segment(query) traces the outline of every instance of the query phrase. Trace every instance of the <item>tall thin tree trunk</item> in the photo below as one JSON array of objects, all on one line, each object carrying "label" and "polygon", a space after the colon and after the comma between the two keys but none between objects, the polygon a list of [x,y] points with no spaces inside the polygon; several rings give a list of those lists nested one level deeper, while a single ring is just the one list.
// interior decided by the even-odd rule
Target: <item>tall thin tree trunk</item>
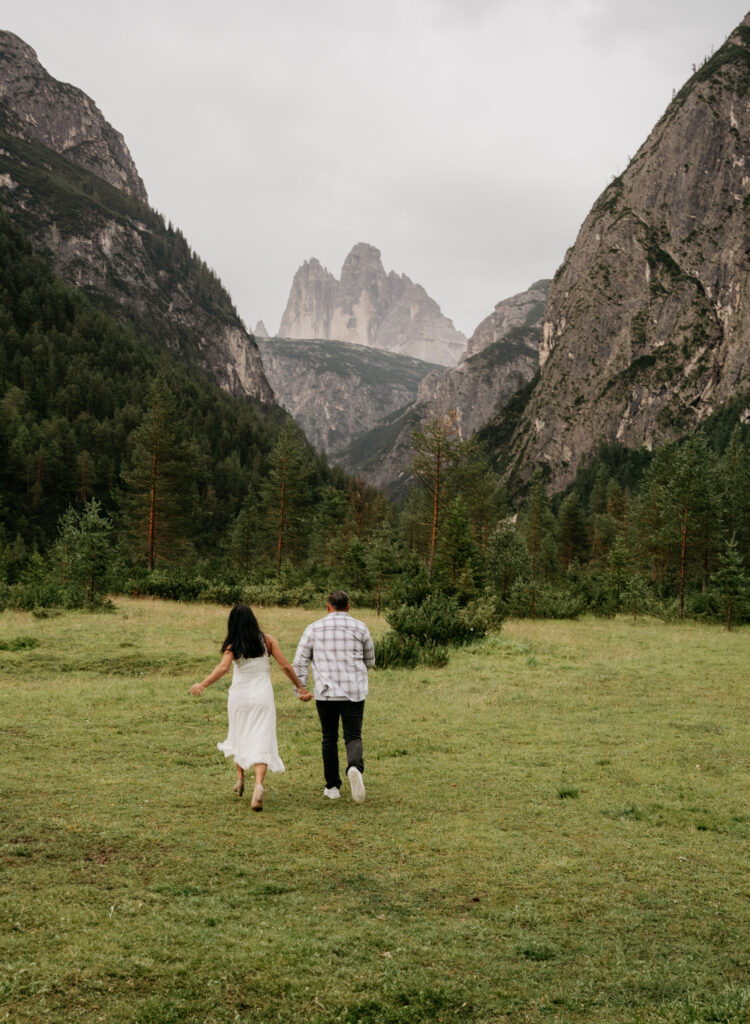
[{"label": "tall thin tree trunk", "polygon": [[440,487],[440,450],[438,449],[435,458],[435,467],[433,497],[433,517],[428,572],[431,576],[436,549],[439,513]]},{"label": "tall thin tree trunk", "polygon": [[149,505],[148,548],[147,560],[149,572],[153,569],[155,558],[155,544],[157,520],[157,502],[156,498],[157,490],[158,460],[158,439],[155,439],[154,444],[152,460],[152,476]]},{"label": "tall thin tree trunk", "polygon": [[684,510],[681,537],[680,572],[679,597],[679,617],[681,621],[684,616],[684,598],[686,571],[687,531],[689,511],[688,506]]},{"label": "tall thin tree trunk", "polygon": [[286,472],[282,479],[280,499],[279,520],[279,524],[277,540],[277,578],[280,578],[283,548],[283,535],[285,519],[286,503]]}]

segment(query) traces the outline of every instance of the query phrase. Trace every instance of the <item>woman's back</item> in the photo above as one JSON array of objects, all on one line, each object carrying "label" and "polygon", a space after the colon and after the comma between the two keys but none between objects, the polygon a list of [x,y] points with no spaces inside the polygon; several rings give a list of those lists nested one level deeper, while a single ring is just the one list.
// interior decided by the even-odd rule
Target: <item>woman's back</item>
[{"label": "woman's back", "polygon": [[270,680],[270,660],[268,654],[264,653],[263,655],[253,658],[241,658],[233,660],[233,672],[232,685],[259,680]]}]

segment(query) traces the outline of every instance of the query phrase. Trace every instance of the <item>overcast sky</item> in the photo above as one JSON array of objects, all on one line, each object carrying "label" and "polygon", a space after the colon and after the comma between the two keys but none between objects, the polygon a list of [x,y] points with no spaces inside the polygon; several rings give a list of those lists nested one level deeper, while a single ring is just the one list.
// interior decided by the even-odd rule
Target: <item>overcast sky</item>
[{"label": "overcast sky", "polygon": [[219,274],[250,330],[262,318],[271,333],[277,331],[294,273],[303,260],[315,256],[337,276],[352,245],[365,241],[380,248],[386,270],[404,273],[424,286],[460,330],[468,335],[499,301],[554,273],[598,194],[626,165],[684,81],[747,14],[747,0],[200,0],[19,0],[7,5],[3,26],[24,38],[50,73],[85,90],[125,138],[155,208],[182,230],[192,247]]}]

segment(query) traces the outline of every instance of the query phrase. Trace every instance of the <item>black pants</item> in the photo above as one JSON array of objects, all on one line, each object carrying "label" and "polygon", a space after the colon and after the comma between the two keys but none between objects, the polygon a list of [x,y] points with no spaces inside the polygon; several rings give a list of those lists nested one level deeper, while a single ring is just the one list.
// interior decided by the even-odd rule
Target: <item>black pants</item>
[{"label": "black pants", "polygon": [[347,757],[347,770],[353,766],[364,772],[363,749],[361,735],[365,701],[325,701],[315,700],[322,730],[322,753],[326,788],[340,788],[342,784],[339,768],[338,746],[339,720],[341,720]]}]

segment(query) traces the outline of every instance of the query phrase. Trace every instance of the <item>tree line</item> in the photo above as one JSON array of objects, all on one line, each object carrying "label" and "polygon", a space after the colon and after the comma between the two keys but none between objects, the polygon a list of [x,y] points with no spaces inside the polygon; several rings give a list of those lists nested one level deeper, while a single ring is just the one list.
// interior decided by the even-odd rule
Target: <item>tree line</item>
[{"label": "tree line", "polygon": [[30,607],[52,603],[96,603],[107,590],[181,598],[288,603],[316,600],[333,586],[349,589],[359,604],[420,607],[428,597],[446,600],[490,623],[508,615],[558,616],[626,612],[718,618],[730,624],[748,618],[747,574],[750,545],[750,429],[737,418],[650,453],[604,446],[566,494],[549,496],[540,466],[522,497],[508,494],[479,437],[464,441],[450,416],[413,433],[413,484],[407,498],[395,505],[360,480],[328,465],[283,412],[225,394],[202,372],[94,308],[84,296],[58,281],[6,217],[0,219],[0,602]]}]

